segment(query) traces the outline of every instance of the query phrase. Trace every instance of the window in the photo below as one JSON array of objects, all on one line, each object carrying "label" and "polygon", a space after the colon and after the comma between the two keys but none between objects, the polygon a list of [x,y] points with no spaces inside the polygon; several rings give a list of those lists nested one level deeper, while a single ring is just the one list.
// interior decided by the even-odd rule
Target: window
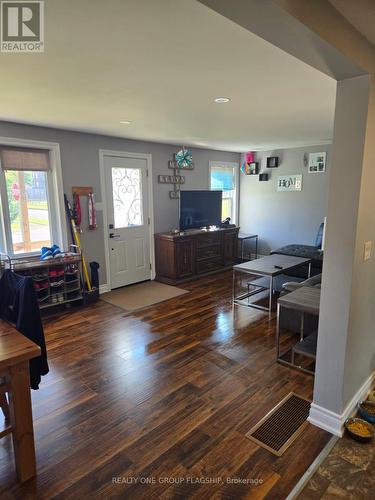
[{"label": "window", "polygon": [[63,229],[60,220],[61,213],[59,209],[56,171],[52,171],[50,158],[53,154],[51,150],[9,146],[0,146],[0,192],[1,202],[0,209],[4,226],[0,228],[0,250],[11,256],[16,256],[39,254],[42,246],[51,246],[54,242],[62,246],[66,240],[63,236]]},{"label": "window", "polygon": [[112,189],[114,216],[114,224],[116,229],[138,226],[143,226],[143,221],[142,203],[141,196],[142,191],[141,180],[141,169],[137,168],[130,168],[112,167]]},{"label": "window", "polygon": [[230,217],[232,223],[237,223],[237,200],[238,164],[225,162],[210,162],[210,190],[220,190],[223,192],[222,207],[222,220]]}]

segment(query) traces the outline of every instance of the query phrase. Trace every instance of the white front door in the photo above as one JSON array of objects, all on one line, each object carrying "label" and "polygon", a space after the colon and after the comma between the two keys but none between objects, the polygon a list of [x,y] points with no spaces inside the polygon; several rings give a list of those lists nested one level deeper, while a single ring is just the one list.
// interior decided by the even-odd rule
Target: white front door
[{"label": "white front door", "polygon": [[142,158],[105,156],[104,161],[107,212],[108,224],[106,236],[109,240],[109,256],[111,289],[146,280],[151,279],[150,252],[149,212],[149,205],[147,179],[147,160]]}]

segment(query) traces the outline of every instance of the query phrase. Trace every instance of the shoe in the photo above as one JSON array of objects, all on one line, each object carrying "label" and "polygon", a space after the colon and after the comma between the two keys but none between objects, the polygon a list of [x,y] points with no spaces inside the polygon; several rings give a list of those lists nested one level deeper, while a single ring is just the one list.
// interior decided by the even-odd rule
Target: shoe
[{"label": "shoe", "polygon": [[49,287],[49,283],[45,281],[44,282],[40,282],[34,281],[34,287],[36,290],[37,291],[45,290]]},{"label": "shoe", "polygon": [[46,247],[42,247],[41,252],[40,260],[48,260],[53,258],[53,256],[51,248]]},{"label": "shoe", "polygon": [[51,251],[54,258],[58,258],[62,256],[62,253],[58,245],[54,244],[51,248]]},{"label": "shoe", "polygon": [[63,285],[64,284],[64,280],[62,279],[63,280],[55,281],[51,281],[50,284],[51,287],[59,287]]}]

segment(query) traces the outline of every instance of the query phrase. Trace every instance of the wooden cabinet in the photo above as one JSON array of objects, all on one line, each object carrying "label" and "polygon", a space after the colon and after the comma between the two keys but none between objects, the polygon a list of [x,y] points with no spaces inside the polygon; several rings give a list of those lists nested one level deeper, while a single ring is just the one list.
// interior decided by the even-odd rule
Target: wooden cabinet
[{"label": "wooden cabinet", "polygon": [[193,240],[189,239],[177,241],[175,247],[176,272],[176,277],[182,279],[180,278],[185,278],[194,274],[194,255],[193,253],[194,249],[193,244]]},{"label": "wooden cabinet", "polygon": [[190,280],[200,276],[220,271],[233,265],[236,260],[237,241],[239,228],[224,228],[210,232],[199,230],[195,230],[187,231],[181,234],[165,233],[155,234],[156,280],[171,284],[177,284],[186,280]]},{"label": "wooden cabinet", "polygon": [[237,254],[238,238],[238,231],[233,230],[227,232],[223,234],[223,247],[224,265],[233,265],[236,261]]}]

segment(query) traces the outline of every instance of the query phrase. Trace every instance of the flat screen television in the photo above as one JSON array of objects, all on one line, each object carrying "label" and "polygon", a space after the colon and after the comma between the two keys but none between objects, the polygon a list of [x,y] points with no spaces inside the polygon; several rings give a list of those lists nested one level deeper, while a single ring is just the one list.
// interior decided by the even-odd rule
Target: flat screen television
[{"label": "flat screen television", "polygon": [[222,191],[180,191],[180,230],[199,228],[214,225],[218,225],[221,223],[222,205]]}]

